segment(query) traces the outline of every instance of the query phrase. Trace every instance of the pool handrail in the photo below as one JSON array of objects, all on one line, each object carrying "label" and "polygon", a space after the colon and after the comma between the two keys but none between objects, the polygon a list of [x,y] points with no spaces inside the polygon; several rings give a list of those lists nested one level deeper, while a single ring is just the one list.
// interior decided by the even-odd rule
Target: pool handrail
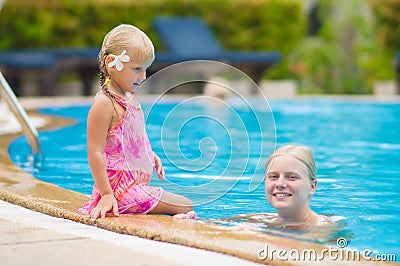
[{"label": "pool handrail", "polygon": [[39,135],[37,130],[32,124],[25,110],[20,103],[17,98],[14,92],[8,83],[1,71],[0,72],[0,83],[1,87],[0,91],[0,95],[5,101],[10,109],[17,119],[21,126],[23,134],[25,135],[32,150],[33,155],[39,155],[41,158],[41,151],[40,146]]}]

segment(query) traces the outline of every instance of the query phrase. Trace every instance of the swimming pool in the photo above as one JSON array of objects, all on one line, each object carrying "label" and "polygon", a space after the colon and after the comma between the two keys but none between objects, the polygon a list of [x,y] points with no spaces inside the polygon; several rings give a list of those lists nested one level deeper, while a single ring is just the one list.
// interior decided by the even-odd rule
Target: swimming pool
[{"label": "swimming pool", "polygon": [[[162,182],[153,177],[152,185],[161,186],[168,190],[186,195],[193,200],[200,218],[222,218],[241,214],[274,212],[265,198],[263,185],[259,182],[263,176],[263,164],[268,154],[274,147],[289,143],[301,143],[310,146],[315,153],[318,181],[317,190],[311,201],[311,208],[319,213],[345,217],[346,228],[354,234],[349,244],[349,248],[369,249],[382,254],[395,254],[398,261],[400,256],[400,192],[394,183],[400,176],[400,104],[358,100],[342,100],[330,98],[269,101],[273,116],[262,106],[266,105],[258,99],[251,99],[252,110],[234,101],[229,104],[236,111],[232,113],[205,104],[183,104],[179,101],[160,102],[155,108],[150,104],[142,104],[147,115],[148,132],[154,150],[162,159],[166,170],[168,181]],[[14,162],[38,178],[89,195],[93,184],[86,156],[86,117],[89,106],[73,106],[62,108],[41,108],[42,113],[75,118],[77,122],[74,126],[39,133],[45,160],[39,169],[26,160],[29,150],[24,137],[17,138],[9,147],[10,157]],[[175,115],[166,118],[173,110]],[[221,174],[224,178],[218,179]]]}]

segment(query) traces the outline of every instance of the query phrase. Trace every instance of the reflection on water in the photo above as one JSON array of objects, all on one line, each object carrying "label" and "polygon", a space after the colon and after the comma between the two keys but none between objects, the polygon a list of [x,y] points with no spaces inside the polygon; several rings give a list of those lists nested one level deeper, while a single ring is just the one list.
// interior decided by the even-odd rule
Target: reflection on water
[{"label": "reflection on water", "polygon": [[326,223],[319,225],[311,225],[303,223],[287,223],[283,224],[278,222],[278,218],[277,214],[269,213],[263,213],[261,214],[243,214],[227,218],[209,219],[207,221],[220,225],[229,227],[233,230],[250,230],[258,232],[296,239],[315,243],[324,244],[336,243],[336,239],[343,237],[349,242],[354,236],[353,233],[346,229],[346,225],[344,217],[338,216],[328,216],[332,223]]}]

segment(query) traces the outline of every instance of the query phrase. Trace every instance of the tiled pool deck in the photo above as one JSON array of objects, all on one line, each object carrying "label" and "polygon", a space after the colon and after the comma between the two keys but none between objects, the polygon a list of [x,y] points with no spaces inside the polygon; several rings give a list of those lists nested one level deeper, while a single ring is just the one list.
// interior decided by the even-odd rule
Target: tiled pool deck
[{"label": "tiled pool deck", "polygon": [[[174,221],[170,216],[154,215],[136,215],[113,217],[99,220],[94,224],[85,216],[76,211],[87,198],[87,196],[40,181],[13,165],[8,156],[7,147],[16,134],[0,135],[0,251],[1,265],[181,265],[252,265],[256,263],[275,265],[313,265],[317,264],[330,265],[389,265],[393,263],[345,260],[332,260],[327,258],[320,262],[304,260],[299,261],[271,260],[260,260],[256,253],[267,245],[271,249],[291,251],[290,250],[312,249],[320,253],[324,247],[314,244],[257,233],[241,231],[231,231],[192,220]],[[70,97],[68,98],[48,98],[28,99],[21,101],[26,109],[34,109],[42,106],[89,103],[92,98]],[[72,122],[46,116],[48,127],[65,125]]]}]

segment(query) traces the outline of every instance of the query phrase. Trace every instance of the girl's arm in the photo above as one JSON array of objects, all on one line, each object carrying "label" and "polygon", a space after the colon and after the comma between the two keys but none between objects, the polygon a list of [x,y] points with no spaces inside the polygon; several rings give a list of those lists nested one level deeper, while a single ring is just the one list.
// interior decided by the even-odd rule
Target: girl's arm
[{"label": "girl's arm", "polygon": [[165,180],[165,173],[164,169],[162,165],[161,159],[153,152],[153,156],[155,165],[154,166],[154,170],[155,170],[157,174],[159,179],[161,180]]},{"label": "girl's arm", "polygon": [[107,176],[105,161],[103,157],[107,133],[112,121],[114,110],[112,103],[106,95],[101,94],[96,96],[88,115],[87,124],[87,135],[88,159],[91,171],[96,185],[101,195],[101,199],[95,208],[90,213],[91,220],[95,221],[99,217],[104,218],[106,213],[111,210],[112,210],[115,215],[118,215],[118,206]]}]

